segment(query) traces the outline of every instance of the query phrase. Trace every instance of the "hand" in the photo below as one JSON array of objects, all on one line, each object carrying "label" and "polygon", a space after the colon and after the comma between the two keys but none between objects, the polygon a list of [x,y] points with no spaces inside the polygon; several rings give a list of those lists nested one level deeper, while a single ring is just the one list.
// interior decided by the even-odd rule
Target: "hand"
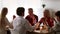
[{"label": "hand", "polygon": [[38,28],[40,23],[36,23],[35,25],[35,29],[37,29]]},{"label": "hand", "polygon": [[7,26],[6,24],[5,30],[8,30],[9,28],[8,24]]}]

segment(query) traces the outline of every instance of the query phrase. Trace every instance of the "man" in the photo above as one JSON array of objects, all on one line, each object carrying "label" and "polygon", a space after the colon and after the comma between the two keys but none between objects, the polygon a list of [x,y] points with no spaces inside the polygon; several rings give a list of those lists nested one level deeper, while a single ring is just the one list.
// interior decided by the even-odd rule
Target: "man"
[{"label": "man", "polygon": [[60,24],[60,11],[57,11],[55,14],[57,18],[57,20]]},{"label": "man", "polygon": [[26,18],[30,23],[32,26],[36,23],[38,22],[38,16],[34,14],[33,15],[33,10],[34,9],[30,8],[28,10],[29,15],[27,16],[26,17]]},{"label": "man", "polygon": [[55,22],[56,22],[54,26],[54,30],[57,32],[54,33],[59,34],[60,34],[60,11],[58,11],[55,13],[57,21],[56,19]]},{"label": "man", "polygon": [[32,27],[27,20],[23,18],[24,16],[25,9],[22,7],[18,7],[16,11],[16,12],[19,17],[15,18],[13,21],[13,28],[14,26],[13,30],[13,34],[26,34],[26,31],[31,31],[29,32],[34,31],[34,29],[38,28],[39,23],[38,23],[34,26]]}]

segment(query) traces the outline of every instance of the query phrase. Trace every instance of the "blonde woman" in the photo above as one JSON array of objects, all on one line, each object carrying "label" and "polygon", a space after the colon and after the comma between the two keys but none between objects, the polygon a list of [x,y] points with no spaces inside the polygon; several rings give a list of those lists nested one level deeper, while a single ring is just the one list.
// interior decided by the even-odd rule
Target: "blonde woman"
[{"label": "blonde woman", "polygon": [[7,26],[6,28],[7,24],[10,28],[12,26],[9,22],[7,18],[6,19],[7,12],[8,14],[8,10],[5,6],[2,10],[1,14],[1,18],[0,27],[0,34],[7,34],[7,30],[6,32]]}]

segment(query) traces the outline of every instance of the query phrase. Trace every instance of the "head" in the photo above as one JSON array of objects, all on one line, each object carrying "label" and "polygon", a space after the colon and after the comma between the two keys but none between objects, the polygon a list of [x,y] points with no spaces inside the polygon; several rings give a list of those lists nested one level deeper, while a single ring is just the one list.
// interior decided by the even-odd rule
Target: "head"
[{"label": "head", "polygon": [[33,10],[34,9],[30,8],[28,10],[29,15],[33,15]]},{"label": "head", "polygon": [[2,17],[6,17],[6,16],[8,12],[8,10],[5,6],[2,10],[2,14],[1,12]]},{"label": "head", "polygon": [[20,16],[24,16],[25,9],[22,7],[18,7],[16,11],[17,15]]},{"label": "head", "polygon": [[60,21],[60,11],[58,11],[54,14],[56,15],[58,21]]},{"label": "head", "polygon": [[44,17],[50,17],[50,13],[49,10],[45,9],[47,10],[44,10]]}]

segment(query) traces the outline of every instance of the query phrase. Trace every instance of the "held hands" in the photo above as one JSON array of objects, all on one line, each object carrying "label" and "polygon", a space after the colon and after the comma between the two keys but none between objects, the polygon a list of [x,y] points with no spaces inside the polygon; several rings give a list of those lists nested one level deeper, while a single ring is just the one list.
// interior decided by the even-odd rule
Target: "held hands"
[{"label": "held hands", "polygon": [[40,23],[37,22],[35,25],[35,30],[38,28]]}]

